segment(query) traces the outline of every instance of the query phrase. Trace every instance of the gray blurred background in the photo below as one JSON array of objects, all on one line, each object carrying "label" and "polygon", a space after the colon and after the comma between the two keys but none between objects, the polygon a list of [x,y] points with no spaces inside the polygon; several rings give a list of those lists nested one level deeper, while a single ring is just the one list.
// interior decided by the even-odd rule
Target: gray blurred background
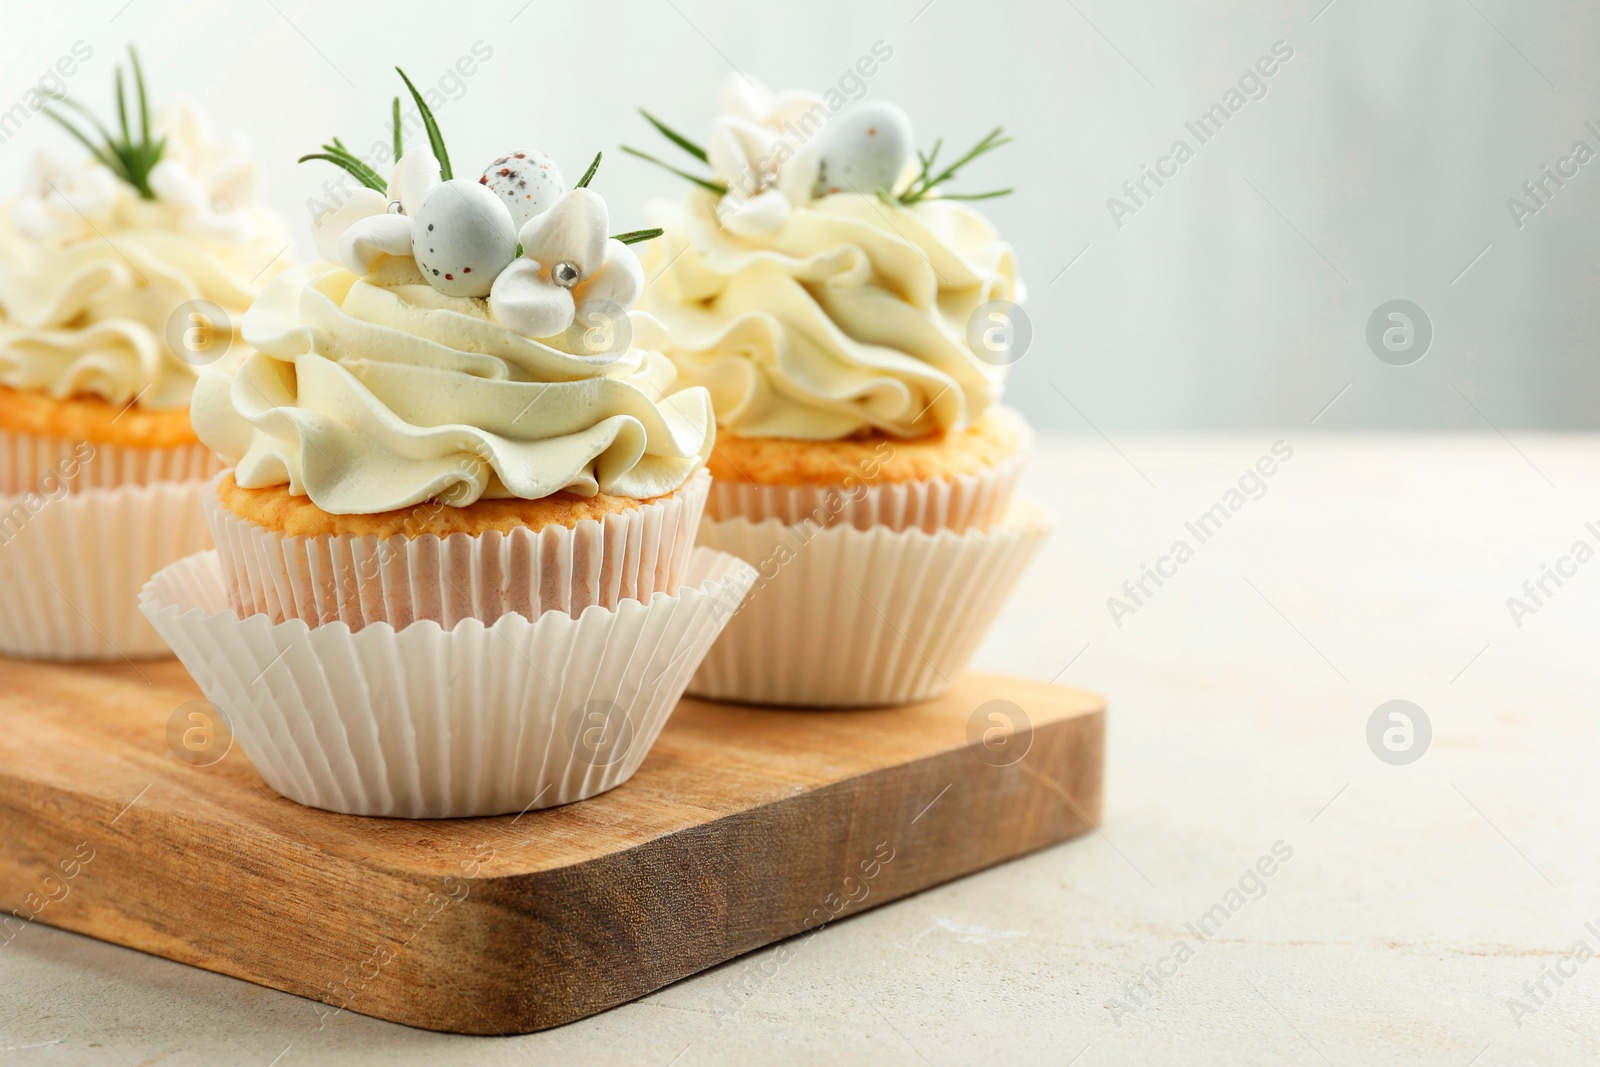
[{"label": "gray blurred background", "polygon": [[[609,152],[597,182],[620,229],[642,224],[642,200],[682,192],[677,180],[613,149],[662,144],[633,110],[640,104],[703,140],[722,79],[735,68],[777,87],[834,87],[879,40],[894,52],[862,89],[908,109],[922,144],[965,145],[1003,124],[1018,142],[972,167],[970,188],[1015,185],[1016,195],[983,206],[1021,256],[1034,344],[1015,368],[1010,401],[1046,429],[1227,429],[1316,425],[1316,429],[1570,429],[1596,426],[1600,160],[1574,161],[1574,141],[1600,154],[1600,5],[1556,0],[1332,0],[814,1],[798,7],[663,0],[618,3],[492,0],[469,4],[263,0],[234,4],[129,0],[52,5],[0,2],[0,114],[81,40],[94,54],[67,83],[75,98],[109,116],[112,70],[128,40],[140,44],[156,95],[180,91],[201,98],[217,122],[249,132],[267,168],[267,198],[290,217],[297,255],[311,255],[306,205],[333,169],[293,161],[335,133],[354,146],[384,137],[397,64],[450,99],[439,115],[458,170],[474,171],[508,149],[547,150],[574,176],[598,148]],[[1374,309],[1395,298],[1419,305],[1434,331],[1426,356],[1404,367],[1379,361],[1365,336]],[[60,133],[34,115],[0,142],[0,189],[14,189],[35,139]],[[1238,107],[1204,143],[1185,124],[1229,102]],[[493,52],[468,78],[454,69],[479,41]],[[1162,162],[1180,139],[1194,151],[1186,163]],[[1171,176],[1136,186],[1146,166]],[[1558,188],[1542,169],[1573,171]],[[1543,179],[1540,205],[1522,185]]]}]

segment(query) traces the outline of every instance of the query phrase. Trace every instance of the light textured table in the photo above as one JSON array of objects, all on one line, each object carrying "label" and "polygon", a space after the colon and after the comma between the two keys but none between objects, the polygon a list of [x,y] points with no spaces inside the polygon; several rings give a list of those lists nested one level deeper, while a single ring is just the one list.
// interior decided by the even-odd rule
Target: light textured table
[{"label": "light textured table", "polygon": [[[1600,1060],[1600,962],[1563,959],[1581,939],[1600,952],[1600,789],[1597,784],[1600,558],[1583,564],[1517,625],[1506,602],[1583,540],[1600,549],[1600,439],[1526,436],[1357,438],[1263,433],[1219,438],[1046,438],[1027,486],[1059,516],[1059,532],[981,652],[978,665],[1098,689],[1111,698],[1107,810],[1103,832],[828,927],[779,967],[770,948],[574,1026],[516,1039],[451,1038],[347,1014],[324,1027],[311,1002],[33,924],[0,952],[0,1063],[414,1064],[1055,1063],[1513,1064]],[[1381,762],[1366,741],[1369,716],[1391,698],[1416,702],[1433,727],[1427,754],[1407,766]],[[1204,544],[1187,529],[1282,437],[1294,453]],[[1118,627],[1106,603],[1182,539],[1195,551],[1150,593]],[[1229,894],[1273,847],[1293,855]]]}]

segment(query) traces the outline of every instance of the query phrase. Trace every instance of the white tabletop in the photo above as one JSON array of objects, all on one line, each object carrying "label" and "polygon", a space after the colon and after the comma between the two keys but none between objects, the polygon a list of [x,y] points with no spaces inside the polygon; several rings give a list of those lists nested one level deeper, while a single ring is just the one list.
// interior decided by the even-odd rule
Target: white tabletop
[{"label": "white tabletop", "polygon": [[[1058,533],[982,649],[977,665],[1099,690],[1110,697],[1107,801],[1103,831],[828,927],[775,969],[768,949],[555,1032],[505,1039],[455,1038],[345,1014],[321,1029],[310,1001],[33,924],[0,952],[0,1060],[8,1064],[415,1064],[1054,1063],[1522,1064],[1591,1062],[1600,1057],[1600,963],[1569,957],[1578,941],[1600,954],[1600,778],[1595,773],[1600,559],[1562,564],[1579,540],[1600,550],[1600,439],[1543,437],[1342,437],[1266,433],[1203,438],[1124,435],[1046,438],[1027,485],[1059,518]],[[1381,761],[1366,740],[1369,717],[1393,698],[1421,706],[1433,730],[1425,755],[1408,765]],[[1226,493],[1281,438],[1292,450],[1255,499]],[[1121,591],[1182,540],[1194,551],[1134,602]],[[1204,543],[1186,527],[1218,502],[1240,504]],[[1574,572],[1533,601],[1521,588],[1547,564]],[[1111,596],[1137,609],[1113,621]],[[1513,619],[1509,597],[1534,609]]]}]

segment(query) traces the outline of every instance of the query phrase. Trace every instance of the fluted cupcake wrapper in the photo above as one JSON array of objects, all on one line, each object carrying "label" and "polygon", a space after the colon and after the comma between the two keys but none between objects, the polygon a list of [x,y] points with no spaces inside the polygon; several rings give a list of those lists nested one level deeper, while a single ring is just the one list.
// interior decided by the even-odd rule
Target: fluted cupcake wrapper
[{"label": "fluted cupcake wrapper", "polygon": [[95,661],[165,657],[172,653],[138,610],[139,590],[156,571],[211,544],[201,502],[206,492],[206,482],[193,479],[69,493],[59,485],[53,493],[28,492],[0,497],[0,654],[38,659]]},{"label": "fluted cupcake wrapper", "polygon": [[1019,498],[1003,521],[988,531],[926,533],[916,530],[795,527],[775,521],[752,523],[742,519],[702,524],[701,544],[743,558],[757,569],[756,585],[698,671],[687,690],[695,696],[767,705],[837,707],[894,705],[928,699],[951,688],[1032,557],[1047,537],[1052,525],[1041,508]]},{"label": "fluted cupcake wrapper", "polygon": [[939,479],[867,484],[863,481],[832,486],[760,485],[718,478],[713,480],[705,516],[712,521],[743,519],[757,524],[771,519],[789,525],[809,521],[819,526],[851,526],[858,529],[919,530],[923,532],[985,530],[1002,520],[1012,500],[1026,460],[1025,453],[1020,452],[981,472]]},{"label": "fluted cupcake wrapper", "polygon": [[206,446],[200,443],[164,448],[140,448],[5,431],[0,431],[0,494],[13,495],[36,491],[47,494],[185,481],[204,481],[221,469],[222,464]]},{"label": "fluted cupcake wrapper", "polygon": [[532,618],[551,610],[576,616],[590,606],[614,608],[627,599],[646,600],[658,592],[674,593],[684,580],[711,477],[703,469],[675,493],[598,521],[586,520],[574,525],[444,537],[290,536],[243,519],[225,508],[214,489],[206,495],[206,508],[232,604],[241,616],[262,613],[275,623],[297,618],[312,626],[340,622],[355,630],[381,622],[403,629],[414,621],[431,620],[448,628],[469,617],[489,624],[510,611]]},{"label": "fluted cupcake wrapper", "polygon": [[635,773],[675,706],[696,666],[756,577],[751,567],[725,554],[697,548],[678,593],[622,602],[615,610],[592,606],[576,617],[548,611],[533,622],[513,613],[488,626],[470,618],[447,630],[428,620],[398,630],[380,622],[355,633],[342,623],[310,628],[299,620],[275,624],[262,614],[241,619],[231,608],[217,553],[205,552],[171,565],[151,579],[140,598],[141,608],[172,647],[271,788],[298,803],[348,814],[413,818],[449,818],[512,813],[585,799],[620,785]]}]

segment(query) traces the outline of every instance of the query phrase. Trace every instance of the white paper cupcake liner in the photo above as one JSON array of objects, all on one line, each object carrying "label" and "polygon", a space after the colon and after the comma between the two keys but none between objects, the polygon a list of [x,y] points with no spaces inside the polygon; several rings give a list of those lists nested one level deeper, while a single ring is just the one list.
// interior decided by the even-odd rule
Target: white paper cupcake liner
[{"label": "white paper cupcake liner", "polygon": [[261,614],[241,620],[231,609],[217,553],[206,552],[178,562],[153,577],[140,598],[141,608],[172,647],[210,702],[223,712],[244,751],[273,790],[299,803],[347,814],[417,818],[447,818],[504,814],[580,801],[621,784],[634,774],[676,705],[691,674],[756,576],[749,566],[724,554],[697,549],[677,596],[657,592],[648,602],[626,600],[615,611],[593,606],[577,617],[548,611],[534,621],[508,614],[489,627],[470,619],[448,629],[423,621],[400,630],[378,623],[353,634],[344,624],[311,628],[297,620],[275,625]]},{"label": "white paper cupcake liner", "polygon": [[741,518],[757,524],[771,519],[790,526],[807,520],[822,527],[851,526],[857,529],[920,530],[924,532],[982,530],[992,527],[1004,517],[1027,459],[1024,452],[1020,452],[979,473],[943,479],[830,486],[795,486],[761,485],[715,478],[706,511],[707,520],[724,521]]},{"label": "white paper cupcake liner", "polygon": [[137,609],[140,589],[155,571],[210,545],[201,502],[207,488],[204,481],[179,481],[68,493],[60,487],[50,495],[26,493],[0,497],[0,655],[57,660],[120,660],[170,656],[170,650]]},{"label": "white paper cupcake liner", "polygon": [[205,445],[198,443],[168,448],[140,448],[0,431],[0,494],[11,495],[37,491],[47,494],[119,487],[207,479],[220,470],[223,465]]},{"label": "white paper cupcake liner", "polygon": [[776,521],[753,523],[741,519],[703,524],[700,543],[749,561],[759,573],[754,588],[696,674],[687,690],[695,696],[757,704],[809,707],[852,707],[894,705],[928,699],[950,689],[1053,524],[1039,507],[1019,498],[1004,520],[991,531],[925,533],[919,530],[792,527]]},{"label": "white paper cupcake liner", "polygon": [[214,489],[206,495],[206,507],[225,579],[239,615],[265,614],[273,623],[296,619],[315,626],[341,621],[355,631],[383,621],[401,630],[414,621],[431,620],[448,628],[469,617],[489,624],[512,611],[531,618],[552,610],[576,617],[590,606],[614,608],[626,599],[647,600],[658,592],[674,593],[684,579],[711,479],[703,469],[674,494],[598,521],[585,520],[576,525],[436,537],[288,536],[245,520],[225,508]]}]

